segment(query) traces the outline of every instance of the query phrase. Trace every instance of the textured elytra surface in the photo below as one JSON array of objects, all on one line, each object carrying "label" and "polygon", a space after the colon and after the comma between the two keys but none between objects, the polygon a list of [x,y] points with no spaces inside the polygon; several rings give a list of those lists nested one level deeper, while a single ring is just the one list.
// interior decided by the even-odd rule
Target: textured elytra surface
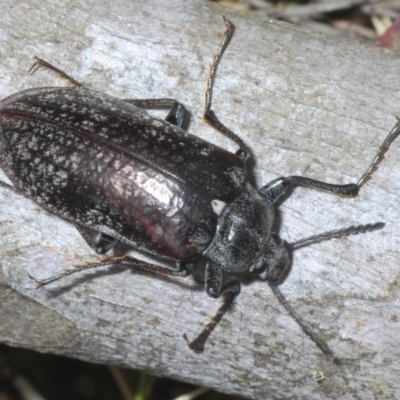
[{"label": "textured elytra surface", "polygon": [[0,165],[18,190],[47,209],[68,220],[110,235],[134,247],[182,261],[197,260],[215,233],[216,217],[211,205],[212,199],[231,200],[240,192],[245,176],[245,168],[239,157],[199,139],[164,121],[154,118],[130,104],[102,93],[79,88],[44,88],[29,90],[9,97],[0,103]]}]

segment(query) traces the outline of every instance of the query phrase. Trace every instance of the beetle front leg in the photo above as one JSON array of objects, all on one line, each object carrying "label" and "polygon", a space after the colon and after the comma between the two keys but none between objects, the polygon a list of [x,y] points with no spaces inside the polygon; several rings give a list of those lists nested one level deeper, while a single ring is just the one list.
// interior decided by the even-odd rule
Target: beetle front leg
[{"label": "beetle front leg", "polygon": [[289,177],[284,177],[275,179],[260,189],[259,193],[272,205],[286,192],[289,187],[294,186],[304,186],[321,190],[345,196],[349,196],[353,197],[357,195],[360,187],[356,184],[338,185],[315,180],[309,178],[298,176],[291,176]]},{"label": "beetle front leg", "polygon": [[210,297],[217,298],[225,294],[224,302],[210,321],[198,336],[193,341],[189,341],[186,334],[184,334],[184,338],[188,343],[189,348],[194,351],[199,353],[203,352],[205,343],[232,303],[234,299],[240,292],[240,283],[237,279],[233,278],[223,285],[223,277],[222,270],[216,265],[209,263],[206,268],[206,287],[207,293]]},{"label": "beetle front leg", "polygon": [[285,193],[290,186],[303,186],[317,189],[340,195],[353,197],[357,196],[360,188],[370,179],[372,174],[376,171],[390,145],[400,133],[400,119],[385,139],[372,162],[366,171],[356,184],[349,184],[343,185],[331,184],[300,176],[292,176],[275,179],[262,188],[260,190],[260,194],[271,204],[275,203],[281,195]]},{"label": "beetle front leg", "polygon": [[207,80],[207,84],[205,94],[205,104],[203,117],[204,121],[227,137],[234,141],[239,146],[239,150],[235,153],[243,160],[246,161],[249,156],[249,151],[241,138],[220,122],[215,113],[211,108],[212,102],[212,96],[215,78],[219,63],[234,33],[235,26],[223,16],[226,28],[222,42],[218,51],[213,57],[213,61],[210,67],[210,71]]},{"label": "beetle front leg", "polygon": [[357,184],[358,187],[360,187],[368,181],[371,177],[372,173],[376,171],[380,163],[384,158],[384,156],[388,149],[390,145],[396,138],[400,133],[400,119],[397,117],[397,122],[392,130],[385,139],[378,151],[375,157],[365,173],[360,179]]}]

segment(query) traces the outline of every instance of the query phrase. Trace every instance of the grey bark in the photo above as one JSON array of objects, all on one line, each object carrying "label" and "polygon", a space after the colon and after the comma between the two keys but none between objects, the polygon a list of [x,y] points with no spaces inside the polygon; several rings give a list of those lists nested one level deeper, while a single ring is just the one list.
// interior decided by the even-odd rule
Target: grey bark
[{"label": "grey bark", "polygon": [[[354,200],[298,187],[280,207],[280,236],[291,241],[319,232],[355,224],[385,221],[384,230],[325,242],[295,251],[290,275],[280,287],[289,302],[320,337],[325,339],[338,357],[346,360],[340,368],[330,363],[277,303],[267,285],[259,282],[246,285],[200,356],[191,352],[182,337],[184,331],[193,339],[221,303],[210,299],[193,279],[165,279],[117,267],[69,278],[37,290],[27,273],[39,278],[50,276],[68,267],[97,259],[73,227],[27,200],[1,188],[0,193],[0,341],[7,344],[109,364],[135,368],[256,399],[321,398],[345,399],[366,398],[399,399],[400,310],[399,306],[400,178],[400,141],[396,141],[376,173]],[[364,44],[319,35],[296,26],[239,13],[204,2],[164,1],[159,0],[98,2],[91,0],[17,2],[2,0],[0,88],[1,97],[29,87],[65,84],[42,69],[32,76],[26,73],[34,54],[52,62],[89,87],[123,98],[172,97],[184,103],[192,114],[190,132],[234,151],[236,146],[202,123],[203,89],[211,57],[218,47],[224,29],[222,13],[236,24],[237,32],[220,66],[216,84],[214,108],[221,121],[239,133],[254,154],[249,166],[251,179],[260,186],[281,175],[301,175],[336,183],[357,182],[395,121],[400,108],[399,55]],[[327,379],[318,384],[314,374],[322,370]]]}]

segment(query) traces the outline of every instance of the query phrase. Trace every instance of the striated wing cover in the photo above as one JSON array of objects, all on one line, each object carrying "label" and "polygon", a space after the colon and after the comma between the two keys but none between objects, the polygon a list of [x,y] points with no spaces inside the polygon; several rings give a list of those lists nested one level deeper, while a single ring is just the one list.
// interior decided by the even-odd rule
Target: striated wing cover
[{"label": "striated wing cover", "polygon": [[211,240],[215,231],[217,217],[210,206],[213,199],[232,201],[242,189],[246,176],[245,165],[237,156],[192,135],[161,120],[153,118],[143,111],[124,101],[100,92],[74,88],[36,88],[17,93],[0,102],[0,166],[16,187],[39,204],[62,217],[113,236],[137,248],[174,259],[185,261],[196,260]]}]

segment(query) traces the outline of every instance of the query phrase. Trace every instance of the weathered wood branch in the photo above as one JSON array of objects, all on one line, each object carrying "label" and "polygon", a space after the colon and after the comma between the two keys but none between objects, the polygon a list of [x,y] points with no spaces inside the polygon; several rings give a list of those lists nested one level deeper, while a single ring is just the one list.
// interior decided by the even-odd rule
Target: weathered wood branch
[{"label": "weathered wood branch", "polygon": [[[0,193],[0,341],[11,345],[145,370],[256,399],[278,399],[300,397],[307,392],[307,399],[336,398],[346,393],[372,397],[399,398],[398,368],[400,323],[399,299],[400,231],[400,168],[400,141],[394,143],[379,169],[354,200],[298,187],[280,207],[279,236],[291,241],[326,230],[363,223],[383,221],[387,224],[382,231],[325,242],[295,251],[291,273],[280,287],[288,301],[344,362],[340,368],[327,361],[280,306],[265,283],[244,284],[242,292],[200,356],[191,352],[182,338],[184,332],[193,338],[220,304],[207,297],[203,289],[191,279],[164,279],[118,267],[70,278],[38,290],[27,274],[41,278],[97,258],[70,224],[47,213],[32,202],[1,188]],[[122,98],[176,97],[192,112],[190,132],[234,151],[236,147],[201,122],[204,82],[212,56],[220,42],[224,28],[221,13],[237,24],[235,36],[221,64],[215,88],[214,109],[221,120],[242,136],[254,155],[249,167],[251,179],[260,185],[282,175],[301,175],[336,183],[356,182],[363,173],[400,112],[399,55],[360,43],[319,35],[288,24],[241,14],[203,2],[149,0],[138,2],[119,0],[105,3],[92,0],[18,3],[2,0],[0,90],[2,97],[29,87],[65,84],[42,69],[32,76],[26,74],[34,54],[52,62],[88,86]],[[320,385],[312,377],[320,369],[328,378]]]}]

